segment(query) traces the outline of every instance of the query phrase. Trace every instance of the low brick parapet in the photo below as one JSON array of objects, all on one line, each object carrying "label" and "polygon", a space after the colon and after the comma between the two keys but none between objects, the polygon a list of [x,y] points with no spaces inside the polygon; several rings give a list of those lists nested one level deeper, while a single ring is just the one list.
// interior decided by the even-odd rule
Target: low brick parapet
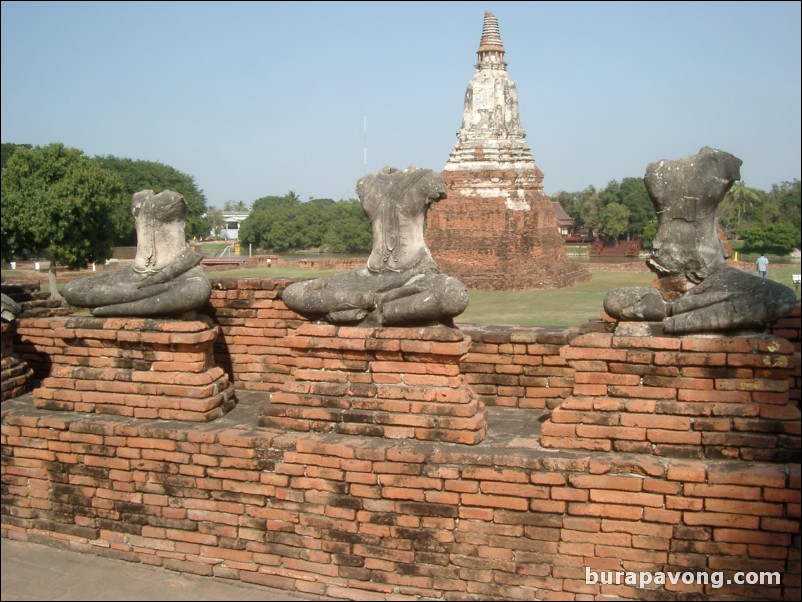
[{"label": "low brick parapet", "polygon": [[458,329],[445,327],[405,328],[366,328],[307,323],[300,326],[286,341],[296,357],[296,366],[291,378],[281,390],[270,395],[270,402],[261,407],[261,426],[299,431],[330,432],[382,437],[445,441],[475,444],[483,440],[486,430],[486,410],[460,371],[460,362],[470,349],[471,340]]},{"label": "low brick parapet", "polygon": [[[307,320],[288,309],[281,299],[281,292],[292,280],[281,278],[269,279],[252,278],[248,279],[227,279],[215,281],[206,314],[219,326],[221,333],[215,343],[215,364],[223,368],[239,390],[279,391],[291,377],[297,359],[286,343],[286,337]],[[459,328],[472,338],[471,349],[461,363],[461,370],[476,393],[486,406],[554,409],[569,395],[573,387],[573,369],[559,351],[579,333],[579,328],[555,328],[500,326],[478,326],[460,323]],[[35,380],[48,377],[51,365],[49,355],[59,350],[54,344],[49,318],[35,318],[26,315],[19,318],[15,348],[18,354],[34,371]],[[794,346],[798,358],[800,342],[800,305],[792,313],[768,330],[775,336],[788,339]],[[799,370],[789,375],[789,398],[799,407],[801,383]]]},{"label": "low brick parapet", "polygon": [[573,368],[575,384],[571,396],[564,400],[543,425],[543,447],[644,453],[665,456],[696,458],[739,458],[745,460],[798,461],[800,450],[800,409],[789,397],[790,378],[799,372],[799,355],[787,340],[770,336],[760,337],[693,337],[620,336],[604,333],[592,333],[577,337],[562,350],[562,355]]},{"label": "low brick parapet", "polygon": [[47,318],[52,345],[49,357],[51,364],[49,374],[33,392],[35,405],[42,409],[113,414],[136,417],[205,422],[223,416],[235,403],[234,388],[226,373],[214,364],[213,345],[218,336],[218,327],[206,319],[184,321],[129,318],[99,318],[74,316],[66,318]]},{"label": "low brick parapet", "polygon": [[285,344],[285,337],[304,321],[300,316],[286,307],[281,298],[282,291],[292,280],[284,278],[266,279],[251,278],[247,279],[221,279],[214,282],[206,313],[220,328],[221,334],[215,345],[215,362],[225,370],[238,389],[270,392],[279,390],[290,377],[295,361],[290,350]]},{"label": "low brick parapet", "polygon": [[531,409],[544,409],[558,407],[561,402],[571,394],[574,384],[574,370],[560,354],[560,350],[579,334],[579,328],[548,328],[460,325],[461,330],[471,337],[471,347],[461,363],[461,369],[472,388],[487,407],[513,407]]},{"label": "low brick parapet", "polygon": [[[239,388],[237,405],[222,418],[201,424],[141,417],[43,409],[28,395],[2,403],[2,535],[180,571],[284,588],[289,594],[365,600],[468,599],[800,599],[800,469],[793,443],[797,439],[799,351],[776,337],[725,337],[625,337],[567,329],[464,327],[444,341],[387,329],[383,338],[307,322],[286,308],[279,297],[286,280],[252,280],[216,282],[208,311],[223,333],[215,340],[213,366],[222,366]],[[498,398],[497,406],[487,408],[485,437],[477,443],[373,436],[364,423],[354,422],[355,431],[299,430],[261,425],[270,391],[287,401],[312,401],[312,391],[335,401],[342,382],[323,378],[330,373],[359,386],[379,386],[375,378],[397,379],[407,364],[410,378],[431,377],[428,366],[441,366],[436,375],[454,383],[454,366],[434,343],[445,345],[468,385],[482,399]],[[103,340],[67,355],[63,319],[25,317],[18,320],[18,349],[44,379],[50,377],[51,355],[72,370],[85,369]],[[626,584],[586,582],[586,570],[721,573],[729,580],[736,570],[779,573],[782,582],[766,586],[680,584],[642,589]],[[403,398],[404,390],[426,395],[426,381],[395,388],[392,379],[382,400],[397,409],[443,407],[447,414],[472,406],[463,399],[435,405],[431,399]],[[573,439],[603,447],[545,446],[555,425],[572,429]],[[309,404],[302,408],[316,418],[340,407]],[[538,422],[551,409],[551,421]]]}]

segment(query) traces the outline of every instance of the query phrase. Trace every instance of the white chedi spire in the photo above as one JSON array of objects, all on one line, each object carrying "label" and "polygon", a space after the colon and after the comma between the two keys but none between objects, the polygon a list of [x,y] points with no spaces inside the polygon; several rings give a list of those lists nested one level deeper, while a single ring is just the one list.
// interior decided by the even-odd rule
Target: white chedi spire
[{"label": "white chedi spire", "polygon": [[468,85],[465,95],[463,117],[456,144],[445,167],[446,170],[480,169],[496,168],[501,164],[513,167],[519,167],[535,163],[525,139],[526,134],[520,123],[517,89],[506,69],[505,52],[501,37],[497,18],[491,12],[485,12],[482,35],[477,54],[476,72]]},{"label": "white chedi spire", "polygon": [[505,53],[499,30],[498,19],[490,12],[485,12],[482,35],[479,47],[477,51],[478,60],[477,69],[502,69],[506,70],[506,64],[503,59]]}]

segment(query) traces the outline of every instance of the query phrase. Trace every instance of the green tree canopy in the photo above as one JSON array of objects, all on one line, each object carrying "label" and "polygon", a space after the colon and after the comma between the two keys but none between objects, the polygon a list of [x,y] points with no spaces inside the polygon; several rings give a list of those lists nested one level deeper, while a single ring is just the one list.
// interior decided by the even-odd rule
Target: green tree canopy
[{"label": "green tree canopy", "polygon": [[768,194],[769,201],[771,205],[777,208],[777,221],[790,223],[799,232],[802,228],[802,196],[800,193],[800,181],[797,179],[772,185],[772,189]]},{"label": "green tree canopy", "polygon": [[222,211],[217,208],[210,208],[206,215],[206,220],[209,225],[212,236],[219,237],[220,233],[225,226],[225,219]]},{"label": "green tree canopy", "polygon": [[88,262],[100,262],[110,257],[115,238],[115,230],[112,218],[113,209],[126,197],[124,184],[118,176],[104,169],[77,149],[65,147],[62,143],[54,143],[43,147],[17,148],[2,171],[2,247],[5,260],[24,253],[43,254],[49,258],[54,282],[56,264],[76,268],[84,267]]},{"label": "green tree canopy", "polygon": [[651,248],[652,244],[656,236],[657,230],[658,221],[656,216],[645,224],[642,236],[643,238],[644,247]]},{"label": "green tree canopy", "polygon": [[604,226],[604,233],[615,239],[617,241],[623,234],[627,232],[629,226],[630,212],[629,208],[620,203],[612,202],[604,206],[601,212],[601,219]]},{"label": "green tree canopy", "polygon": [[334,252],[344,252],[367,251],[371,249],[372,243],[372,233],[371,228],[360,202],[355,200],[342,200],[337,202],[330,217],[331,221],[331,227],[327,228],[322,237],[322,249]]},{"label": "green tree canopy", "polygon": [[281,251],[315,248],[328,252],[364,251],[370,249],[372,237],[369,223],[359,202],[355,200],[314,199],[301,203],[297,194],[291,191],[283,197],[272,196],[262,197],[254,202],[249,216],[242,222],[239,235],[241,242],[265,249]]},{"label": "green tree canopy", "polygon": [[781,255],[787,254],[799,247],[799,230],[793,224],[786,222],[779,222],[771,224],[756,223],[743,233],[744,246],[743,250],[750,252],[769,253]]},{"label": "green tree canopy", "polygon": [[[607,226],[607,219],[601,219],[605,224],[604,233],[616,239],[624,235],[631,236],[642,235],[647,223],[656,215],[647,191],[643,178],[626,178],[620,183],[614,180],[609,183],[606,188],[599,192],[599,199],[600,211],[603,216],[607,207],[612,205],[616,205],[626,208],[628,212],[626,223],[622,225],[618,219],[614,219],[615,224],[611,230]],[[617,208],[606,214],[609,218],[613,215],[619,215],[621,211]]]},{"label": "green tree canopy", "polygon": [[593,186],[589,186],[583,190],[578,192],[573,192],[561,191],[553,196],[553,200],[559,201],[563,208],[575,222],[577,231],[591,234],[598,228],[598,192]]},{"label": "green tree canopy", "polygon": [[136,245],[136,231],[130,205],[132,195],[138,191],[150,189],[157,193],[167,189],[181,193],[186,200],[188,207],[185,234],[188,239],[208,237],[212,229],[212,225],[207,218],[208,209],[205,195],[196,185],[193,177],[181,172],[174,168],[157,162],[127,159],[110,156],[94,158],[100,166],[119,175],[124,183],[127,194],[127,201],[115,208],[115,220],[121,233],[120,244]]},{"label": "green tree canopy", "polygon": [[[781,248],[787,252],[800,245],[800,180],[793,180],[773,185],[769,192],[749,187],[741,182],[736,183],[724,198],[718,210],[718,219],[728,238],[742,239],[748,247],[755,251],[777,249],[771,252],[780,253]],[[796,241],[790,247],[786,236],[792,236]],[[772,244],[771,236],[777,236],[776,245]]]},{"label": "green tree canopy", "polygon": [[7,162],[17,149],[18,148],[24,148],[31,149],[32,145],[28,144],[24,144],[2,143],[2,153],[1,160],[2,168],[5,168]]},{"label": "green tree canopy", "polygon": [[603,231],[603,224],[600,209],[599,196],[594,189],[592,193],[585,195],[582,200],[579,212],[581,222],[583,226],[591,235],[596,236]]},{"label": "green tree canopy", "polygon": [[749,187],[743,182],[736,182],[727,193],[718,208],[717,213],[718,221],[728,238],[742,238],[745,231],[749,229],[757,222],[765,222],[769,216],[766,211],[766,196],[765,192]]},{"label": "green tree canopy", "polygon": [[648,223],[657,216],[650,198],[643,178],[637,178],[629,177],[623,179],[619,190],[620,198],[620,203],[629,209],[630,214],[627,232],[634,235],[642,235]]},{"label": "green tree canopy", "polygon": [[284,197],[274,196],[264,196],[253,202],[250,215],[240,224],[239,237],[240,241],[245,244],[251,244],[255,247],[267,249],[273,248],[271,237],[275,223],[293,208],[297,202]]}]

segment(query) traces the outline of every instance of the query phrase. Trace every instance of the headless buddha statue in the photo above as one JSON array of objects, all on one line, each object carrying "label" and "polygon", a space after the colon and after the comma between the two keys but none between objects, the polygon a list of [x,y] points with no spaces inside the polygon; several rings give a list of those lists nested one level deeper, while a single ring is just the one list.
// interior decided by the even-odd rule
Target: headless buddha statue
[{"label": "headless buddha statue", "polygon": [[[658,277],[658,286],[649,288],[639,287],[615,289],[608,292],[604,300],[605,312],[619,320],[661,322],[664,332],[674,334],[719,331],[744,331],[761,329],[791,312],[796,303],[795,292],[782,284],[758,277],[726,264],[726,255],[717,231],[717,208],[740,175],[741,160],[728,153],[705,146],[697,155],[673,161],[664,160],[648,165],[644,181],[658,217],[658,229],[647,265]],[[685,279],[689,285],[683,294],[661,292],[660,280]]]},{"label": "headless buddha statue", "polygon": [[132,200],[132,210],[136,220],[137,240],[137,253],[132,265],[121,270],[70,282],[62,290],[62,295],[72,306],[93,308],[91,313],[96,316],[177,316],[202,307],[209,299],[211,287],[200,265],[202,257],[191,249],[186,242],[184,230],[188,205],[181,194],[167,190],[155,195],[151,189],[134,193]]},{"label": "headless buddha statue", "polygon": [[431,204],[446,197],[445,183],[440,175],[429,169],[408,168],[403,170],[387,167],[379,172],[365,176],[358,181],[356,191],[372,227],[373,241],[371,253],[365,266],[359,269],[329,277],[291,284],[284,291],[282,297],[289,308],[312,319],[323,319],[332,323],[354,324],[363,326],[451,324],[453,317],[463,312],[468,304],[468,291],[461,282],[440,272],[424,241],[423,230],[426,213]]}]

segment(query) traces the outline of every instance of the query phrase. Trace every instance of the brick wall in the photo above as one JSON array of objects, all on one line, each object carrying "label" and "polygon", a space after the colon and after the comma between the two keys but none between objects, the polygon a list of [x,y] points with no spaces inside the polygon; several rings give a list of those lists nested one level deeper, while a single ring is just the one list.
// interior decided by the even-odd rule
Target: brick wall
[{"label": "brick wall", "polygon": [[222,335],[215,347],[216,363],[227,371],[238,389],[249,390],[276,391],[290,378],[290,374],[295,364],[290,348],[285,344],[285,339],[302,321],[297,314],[288,309],[280,299],[281,292],[291,280],[283,279],[225,279],[215,281],[206,313],[220,326]]},{"label": "brick wall", "polygon": [[[234,387],[223,370],[215,365],[213,351],[215,341],[219,335],[219,328],[208,318],[193,320],[165,320],[130,318],[97,318],[86,316],[40,318],[37,323],[46,322],[50,348],[48,353],[49,373],[33,392],[35,406],[41,409],[116,414],[144,418],[206,422],[219,418],[234,405]],[[22,323],[23,330],[28,334],[32,329]]]},{"label": "brick wall", "polygon": [[[799,464],[660,458],[639,454],[541,450],[534,435],[507,440],[492,433],[478,446],[283,432],[255,427],[252,417],[259,393],[247,393],[223,423],[197,428],[176,423],[157,424],[133,419],[38,411],[16,399],[3,407],[3,537],[46,543],[181,571],[285,588],[295,593],[350,599],[483,599],[506,600],[618,598],[631,599],[799,599]],[[667,571],[735,574],[738,570],[779,572],[782,586],[726,587],[680,584],[645,590],[627,584],[585,584],[586,571]]]},{"label": "brick wall", "polygon": [[396,439],[443,441],[473,444],[480,442],[486,434],[486,409],[461,373],[460,362],[470,348],[471,340],[460,329],[447,326],[367,328],[305,323],[287,338],[287,345],[292,348],[297,364],[291,380],[283,385],[281,391],[270,394],[270,402],[261,409],[260,425],[281,430],[336,433]]},{"label": "brick wall", "polygon": [[551,200],[542,192],[542,175],[532,162],[531,169],[498,169],[446,171],[442,174],[448,190],[448,198],[433,205],[428,212],[425,238],[435,260],[444,272],[459,279],[472,289],[487,290],[515,290],[555,288],[579,283],[590,279],[590,272],[584,266],[567,258],[564,242],[557,229],[556,215]]},{"label": "brick wall", "polygon": [[800,453],[800,410],[788,394],[792,376],[799,373],[799,355],[788,340],[772,337],[639,337],[617,336],[607,333],[590,333],[576,338],[562,350],[562,355],[575,370],[572,395],[555,409],[543,426],[542,444],[547,447],[630,452],[690,458],[739,458],[745,460],[798,461]]},{"label": "brick wall", "polygon": [[[277,391],[289,379],[296,362],[284,338],[305,321],[285,306],[280,298],[281,292],[292,279],[223,279],[216,281],[206,313],[220,326],[221,336],[215,346],[215,361],[226,371],[239,390]],[[485,405],[528,408],[552,408],[569,395],[573,385],[573,369],[560,354],[560,349],[580,333],[579,328],[539,328],[460,325],[473,342],[470,352],[462,362],[462,371]],[[33,370],[35,378],[40,380],[49,375],[51,366],[50,356],[57,351],[49,318],[24,318],[19,319],[16,350]],[[800,342],[800,305],[792,315],[778,322],[772,333],[791,341],[799,354]],[[789,396],[799,405],[801,383],[798,371],[791,376]]]},{"label": "brick wall", "polygon": [[22,395],[27,391],[34,372],[25,361],[21,359],[14,349],[14,340],[16,333],[16,321],[7,322],[3,320],[0,324],[1,331],[0,342],[1,346],[0,365],[1,389],[0,402]]},{"label": "brick wall", "polygon": [[461,326],[462,330],[473,340],[470,350],[461,363],[461,368],[471,386],[486,406],[537,409],[553,408],[570,395],[574,385],[574,370],[561,355],[561,349],[579,334],[579,329],[495,327],[477,326]]},{"label": "brick wall", "polygon": [[[488,410],[486,439],[474,445],[285,431],[258,425],[261,408],[291,379],[297,360],[284,339],[305,322],[284,307],[279,293],[287,281],[231,280],[217,284],[208,310],[223,332],[215,348],[216,360],[234,376],[239,403],[221,420],[200,425],[37,409],[29,396],[10,400],[2,404],[2,535],[194,573],[286,588],[289,592],[349,599],[676,599],[798,599],[800,594],[800,468],[798,456],[757,457],[748,462],[726,456],[684,457],[630,451],[544,448],[540,420],[565,408],[581,387],[595,386],[576,374],[610,373],[609,364],[588,341],[612,336],[573,329],[463,328],[474,340],[462,363],[462,371],[484,401],[497,400]],[[680,584],[643,590],[629,584],[585,583],[586,571],[688,571],[731,576],[737,571],[779,571],[783,585],[746,587]],[[47,318],[20,319],[17,346],[46,373],[48,353],[57,347]],[[784,349],[783,357],[793,358],[798,397],[798,339],[796,350]],[[585,417],[616,411],[602,406],[580,410]],[[718,339],[685,337],[701,346]],[[578,358],[590,348],[596,356]]]},{"label": "brick wall", "polygon": [[[802,313],[799,302],[789,316],[778,321],[772,330],[773,335],[784,338],[791,342],[794,346],[797,362],[802,348]],[[792,402],[799,408],[802,388],[802,374],[800,370],[796,370],[789,378],[789,395]]]}]

